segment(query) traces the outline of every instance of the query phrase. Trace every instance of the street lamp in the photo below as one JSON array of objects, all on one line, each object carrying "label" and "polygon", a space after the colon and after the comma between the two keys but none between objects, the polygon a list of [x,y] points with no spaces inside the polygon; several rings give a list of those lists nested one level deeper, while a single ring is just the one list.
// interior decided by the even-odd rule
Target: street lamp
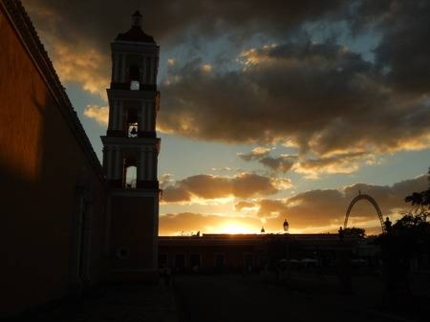
[{"label": "street lamp", "polygon": [[289,224],[286,218],[283,224],[283,228],[285,233],[284,237],[285,249],[286,267],[285,266],[287,278],[289,278],[289,270],[288,272],[289,266],[289,250],[290,252],[289,245],[289,234],[288,236]]},{"label": "street lamp", "polygon": [[289,224],[285,218],[285,220],[283,224],[283,228],[285,233],[287,233],[289,229]]}]

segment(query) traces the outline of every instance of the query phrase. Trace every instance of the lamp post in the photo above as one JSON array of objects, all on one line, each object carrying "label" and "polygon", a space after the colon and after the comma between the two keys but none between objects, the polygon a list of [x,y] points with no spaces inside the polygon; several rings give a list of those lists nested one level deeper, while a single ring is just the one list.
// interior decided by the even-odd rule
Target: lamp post
[{"label": "lamp post", "polygon": [[285,245],[286,255],[285,253],[286,261],[286,268],[287,280],[289,277],[289,256],[289,233],[288,235],[289,228],[289,224],[286,218],[283,224],[284,234],[285,238],[284,240],[286,244]]},{"label": "lamp post", "polygon": [[288,233],[289,228],[289,224],[285,218],[285,220],[283,224],[283,228],[285,233]]}]

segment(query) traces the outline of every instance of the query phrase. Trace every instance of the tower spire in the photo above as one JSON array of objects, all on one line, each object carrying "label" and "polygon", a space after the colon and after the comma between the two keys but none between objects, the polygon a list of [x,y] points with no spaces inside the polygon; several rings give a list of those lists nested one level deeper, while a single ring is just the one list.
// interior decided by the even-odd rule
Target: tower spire
[{"label": "tower spire", "polygon": [[140,10],[136,10],[134,14],[132,16],[132,25],[133,27],[137,27],[141,28],[141,22],[143,17],[139,11]]}]

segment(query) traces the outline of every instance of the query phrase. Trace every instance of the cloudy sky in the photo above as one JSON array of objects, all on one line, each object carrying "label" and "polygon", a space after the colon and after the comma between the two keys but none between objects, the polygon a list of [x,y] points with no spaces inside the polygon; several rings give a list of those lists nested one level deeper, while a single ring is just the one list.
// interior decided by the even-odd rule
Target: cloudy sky
[{"label": "cloudy sky", "polygon": [[[430,48],[430,0],[372,0],[265,0],[174,0],[141,1],[137,0],[22,0],[28,11],[99,157],[102,149],[100,138],[106,131],[108,110],[105,89],[109,86],[111,66],[109,46],[118,33],[127,31],[131,24],[131,14],[138,8],[143,14],[143,29],[155,38],[161,49],[158,83],[161,94],[161,109],[158,120],[158,132],[162,140],[159,176],[164,191],[160,214],[160,233],[164,235],[224,232],[258,232],[263,225],[267,232],[279,233],[285,218],[289,221],[291,232],[333,232],[342,225],[349,204],[359,191],[375,198],[384,214],[394,218],[410,208],[403,200],[408,193],[427,189],[428,183],[425,174],[430,164]],[[352,211],[349,225],[366,228],[369,233],[379,233],[378,220],[371,205],[362,200]]]}]

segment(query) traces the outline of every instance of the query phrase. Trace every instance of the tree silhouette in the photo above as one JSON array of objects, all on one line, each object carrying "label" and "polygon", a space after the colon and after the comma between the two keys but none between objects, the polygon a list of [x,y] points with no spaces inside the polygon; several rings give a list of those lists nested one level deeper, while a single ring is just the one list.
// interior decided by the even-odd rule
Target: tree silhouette
[{"label": "tree silhouette", "polygon": [[[430,213],[430,184],[428,189],[420,192],[414,192],[406,197],[404,198],[405,202],[410,203],[414,208],[395,223],[392,228],[392,234],[401,238],[404,240],[403,248],[405,247],[409,248],[410,255],[416,258],[420,262],[424,262],[423,258],[430,256],[430,222],[426,221]],[[429,168],[428,177],[430,180],[430,170]]]},{"label": "tree silhouette", "polygon": [[344,236],[348,237],[363,238],[366,236],[365,231],[366,230],[362,228],[353,227],[349,228],[345,228],[343,231]]},{"label": "tree silhouette", "polygon": [[[411,203],[415,208],[411,214],[407,214],[406,216],[411,216],[417,219],[411,221],[415,224],[419,224],[425,222],[430,213],[430,169],[429,167],[428,175],[429,185],[429,189],[419,192],[414,192],[410,195],[405,197],[404,202]],[[405,223],[408,223],[409,219],[405,219]]]},{"label": "tree silhouette", "polygon": [[415,237],[417,239],[421,239],[423,238],[428,240],[430,237],[430,223],[426,221],[430,213],[430,168],[428,172],[429,187],[428,189],[420,192],[413,192],[412,194],[405,197],[405,202],[410,203],[414,208],[410,212],[406,214],[393,225],[394,232],[401,235],[407,235]]}]

